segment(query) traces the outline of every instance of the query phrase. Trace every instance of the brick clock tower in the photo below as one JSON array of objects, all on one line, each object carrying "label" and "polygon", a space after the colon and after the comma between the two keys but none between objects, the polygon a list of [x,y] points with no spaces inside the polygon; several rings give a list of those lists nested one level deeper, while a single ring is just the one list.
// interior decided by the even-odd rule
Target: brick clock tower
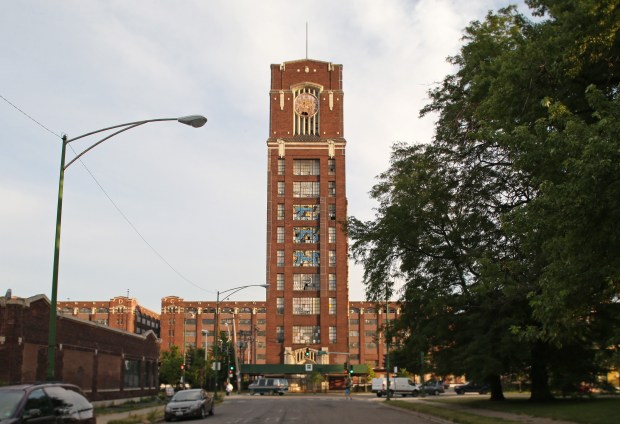
[{"label": "brick clock tower", "polygon": [[269,286],[267,296],[267,342],[266,360],[267,364],[338,363],[347,362],[348,342],[348,244],[342,226],[347,216],[347,206],[345,176],[345,142],[343,130],[343,110],[342,65],[306,59],[271,65],[270,114],[269,137],[267,141],[268,156],[267,233],[266,273]]}]

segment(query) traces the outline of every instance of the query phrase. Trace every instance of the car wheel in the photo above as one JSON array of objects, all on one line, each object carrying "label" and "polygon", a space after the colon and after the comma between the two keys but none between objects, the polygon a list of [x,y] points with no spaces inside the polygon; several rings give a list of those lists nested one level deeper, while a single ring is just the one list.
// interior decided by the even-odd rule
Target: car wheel
[{"label": "car wheel", "polygon": [[262,396],[265,394],[262,392],[259,394]]},{"label": "car wheel", "polygon": [[413,398],[414,397],[417,397],[419,394],[420,393],[416,390],[415,389],[412,393]]},{"label": "car wheel", "polygon": [[214,414],[214,409],[213,405],[212,405],[208,413],[209,416],[213,416]]},{"label": "car wheel", "polygon": [[438,396],[440,392],[438,391],[440,390],[434,390],[433,394],[436,396]]},{"label": "car wheel", "polygon": [[376,395],[378,397],[382,397],[382,393],[381,392],[377,392]]},{"label": "car wheel", "polygon": [[389,394],[391,395],[389,396],[393,398],[394,396],[394,391],[392,390],[390,390]]},{"label": "car wheel", "polygon": [[464,393],[464,391],[458,390],[455,391],[457,395],[463,395]]},{"label": "car wheel", "polygon": [[201,406],[200,413],[199,417],[202,419],[204,419],[206,416],[206,412],[204,406],[202,408]]}]

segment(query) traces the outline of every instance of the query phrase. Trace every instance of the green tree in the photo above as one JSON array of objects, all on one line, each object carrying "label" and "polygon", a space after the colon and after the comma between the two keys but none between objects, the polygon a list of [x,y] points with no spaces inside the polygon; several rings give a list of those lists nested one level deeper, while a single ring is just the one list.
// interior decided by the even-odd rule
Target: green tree
[{"label": "green tree", "polygon": [[483,22],[474,21],[466,29],[460,54],[449,59],[457,70],[430,93],[430,104],[420,112],[438,114],[434,142],[426,146],[394,145],[390,170],[382,174],[371,194],[380,204],[375,221],[363,223],[351,217],[349,224],[354,258],[364,264],[368,299],[384,299],[385,287],[400,279],[406,283],[402,292],[403,313],[393,329],[400,333],[404,351],[432,353],[433,366],[441,373],[455,372],[491,382],[493,399],[502,399],[499,375],[529,368],[533,401],[551,398],[550,384],[564,387],[592,376],[618,341],[619,220],[618,113],[620,50],[620,13],[617,0],[531,0],[526,2],[540,19],[532,23],[512,7],[488,14]]},{"label": "green tree", "polygon": [[159,371],[159,376],[160,384],[169,384],[174,385],[180,382],[183,371],[181,367],[183,364],[183,356],[180,351],[178,346],[172,346],[169,350],[161,352],[161,361]]}]

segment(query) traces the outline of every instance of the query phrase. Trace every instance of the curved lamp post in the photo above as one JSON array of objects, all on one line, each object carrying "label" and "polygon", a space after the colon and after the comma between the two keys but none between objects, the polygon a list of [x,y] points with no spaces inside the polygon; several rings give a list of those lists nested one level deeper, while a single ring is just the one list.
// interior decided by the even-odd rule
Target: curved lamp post
[{"label": "curved lamp post", "polygon": [[[202,127],[207,121],[206,117],[199,115],[191,115],[178,118],[169,118],[151,119],[127,123],[101,129],[70,139],[69,140],[65,134],[62,138],[62,146],[59,183],[55,240],[51,302],[48,341],[48,351],[47,378],[49,381],[54,380],[55,373],[56,337],[57,297],[61,222],[64,179],[64,172],[71,164],[93,148],[114,136],[128,130],[150,122],[167,121],[176,121],[197,128]],[[65,165],[65,157],[67,144],[82,138],[118,128],[119,129],[95,143],[80,153],[72,160]]]},{"label": "curved lamp post", "polygon": [[[269,284],[254,284],[252,285],[248,285],[237,287],[222,291],[217,291],[216,305],[215,316],[215,334],[216,340],[219,338],[219,302],[224,301],[237,292],[249,287],[262,287],[267,289],[269,286]],[[219,385],[218,377],[218,373],[219,369],[216,369],[216,377],[214,393],[214,399],[217,399],[218,383]],[[216,363],[220,363],[218,357],[218,343],[216,342],[214,344],[214,359]],[[226,296],[220,300],[220,294],[224,294],[226,293],[230,293]],[[237,368],[237,374],[239,371]]]}]

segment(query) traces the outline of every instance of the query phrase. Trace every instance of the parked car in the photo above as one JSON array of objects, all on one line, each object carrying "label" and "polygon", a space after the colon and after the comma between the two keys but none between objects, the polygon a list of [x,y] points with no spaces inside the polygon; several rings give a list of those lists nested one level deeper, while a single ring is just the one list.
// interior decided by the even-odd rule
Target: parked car
[{"label": "parked car", "polygon": [[71,384],[57,383],[44,383],[40,384],[25,384],[0,387],[0,421],[4,424],[21,424],[29,421],[38,424],[75,423],[86,424],[96,424],[96,419],[93,407],[79,387]]},{"label": "parked car", "polygon": [[438,395],[445,392],[444,386],[443,382],[430,380],[426,382],[425,382],[423,386],[423,389],[426,394],[434,395]]},{"label": "parked car", "polygon": [[257,394],[263,395],[266,393],[274,395],[276,394],[281,395],[288,391],[289,387],[288,380],[283,378],[259,378],[248,386],[251,395]]},{"label": "parked car", "polygon": [[486,394],[489,390],[489,386],[486,384],[480,384],[472,382],[468,382],[467,384],[461,385],[455,387],[454,390],[457,394],[461,395],[467,392],[476,392],[480,394]]},{"label": "parked car", "polygon": [[165,421],[171,421],[175,419],[188,418],[193,417],[200,418],[204,418],[208,415],[214,415],[214,402],[213,397],[208,395],[203,389],[190,389],[178,391],[165,406],[164,415]]}]

